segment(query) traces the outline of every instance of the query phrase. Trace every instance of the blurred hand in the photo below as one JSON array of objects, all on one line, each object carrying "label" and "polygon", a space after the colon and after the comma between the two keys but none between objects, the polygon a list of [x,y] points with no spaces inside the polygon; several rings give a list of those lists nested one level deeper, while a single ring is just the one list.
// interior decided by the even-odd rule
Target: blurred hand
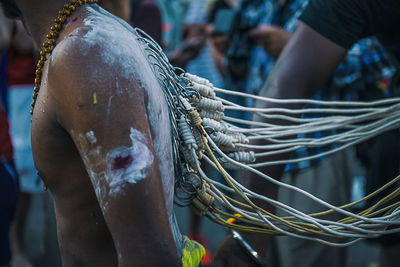
[{"label": "blurred hand", "polygon": [[199,37],[206,38],[206,25],[203,23],[199,23],[195,24],[184,24],[182,25],[183,29],[183,39],[185,39],[190,38],[194,36]]},{"label": "blurred hand", "polygon": [[196,58],[199,54],[204,46],[205,45],[207,36],[206,35],[206,26],[203,24],[193,24],[189,26],[188,25],[188,29],[187,34],[184,40],[184,45],[183,50],[188,50],[187,52],[192,54],[192,58]]},{"label": "blurred hand", "polygon": [[274,26],[261,26],[255,29],[254,29],[249,32],[249,37],[253,39],[257,45],[261,45],[270,56],[274,58],[278,58],[284,47],[285,47],[291,36],[291,33],[287,32],[282,28]]},{"label": "blurred hand", "polygon": [[210,42],[210,43],[217,52],[223,55],[225,55],[229,45],[229,36],[227,35],[214,35],[214,27],[212,24],[208,24],[206,28],[206,33]]},{"label": "blurred hand", "polygon": [[206,36],[205,25],[199,24],[193,24],[191,25],[184,25],[185,38],[183,40],[181,45],[174,51],[168,55],[169,61],[170,59],[171,64],[177,67],[185,68],[188,62],[198,57],[204,46],[206,42]]},{"label": "blurred hand", "polygon": [[214,36],[210,38],[210,40],[212,44],[218,52],[225,55],[227,50],[228,50],[229,44],[229,36],[225,35],[220,35],[222,36]]},{"label": "blurred hand", "polygon": [[240,245],[236,240],[234,240],[232,236],[228,236],[219,246],[215,254],[213,261],[212,267],[260,267],[260,265],[253,260]]}]

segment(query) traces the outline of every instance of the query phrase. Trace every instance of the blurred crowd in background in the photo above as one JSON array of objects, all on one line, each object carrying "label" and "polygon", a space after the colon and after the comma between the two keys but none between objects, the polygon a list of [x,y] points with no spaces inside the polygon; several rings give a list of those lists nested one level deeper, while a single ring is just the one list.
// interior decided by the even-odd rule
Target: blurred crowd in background
[{"label": "blurred crowd in background", "polygon": [[[217,87],[249,93],[257,95],[264,84],[272,67],[294,31],[300,14],[308,4],[308,0],[102,0],[98,3],[112,13],[129,22],[132,26],[141,28],[160,44],[172,64],[194,74],[208,79]],[[30,107],[33,88],[35,67],[38,53],[21,23],[7,20],[0,12],[0,211],[0,266],[24,267],[33,266],[61,266],[58,251],[54,214],[50,194],[44,190],[33,163],[30,141]],[[342,204],[359,199],[397,175],[399,170],[399,138],[396,130],[330,157],[286,166],[284,181],[298,186],[335,205]],[[325,100],[359,100],[366,101],[399,95],[398,89],[398,62],[387,53],[375,37],[362,40],[353,46],[331,80],[322,88],[315,98]],[[333,248],[310,242],[286,237],[273,239],[268,256],[271,266],[322,266],[322,262],[329,261],[325,266],[391,266],[384,262],[385,254],[397,254],[400,241],[395,236],[363,244],[359,252],[341,248]],[[203,221],[188,211],[178,208],[179,223],[185,232],[205,246],[207,253],[204,264],[210,263],[218,243],[228,234],[227,230]],[[277,194],[280,201],[309,212],[316,210],[306,199],[298,199],[287,192]],[[292,157],[301,157],[319,152],[305,149],[294,153]],[[241,103],[232,96],[225,96],[227,100],[246,106],[253,106],[253,102]],[[238,113],[233,115],[246,119],[245,115]],[[320,132],[320,138],[329,133]],[[372,251],[366,255],[360,251]]]}]

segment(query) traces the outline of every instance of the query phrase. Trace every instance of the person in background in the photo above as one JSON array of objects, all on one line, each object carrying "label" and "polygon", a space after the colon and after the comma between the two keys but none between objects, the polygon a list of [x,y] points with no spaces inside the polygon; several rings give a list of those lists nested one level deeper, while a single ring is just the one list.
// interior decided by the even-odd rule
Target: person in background
[{"label": "person in background", "polygon": [[0,104],[0,267],[9,267],[10,265],[12,254],[11,255],[10,232],[10,228],[15,212],[18,193],[18,182],[17,175],[13,161],[13,153],[11,139],[9,133],[9,126],[7,117],[2,104]]},{"label": "person in background", "polygon": [[0,92],[1,100],[4,105],[4,109],[8,111],[7,102],[7,66],[6,68],[7,58],[6,51],[8,47],[9,41],[10,43],[9,37],[10,39],[11,33],[10,34],[11,26],[10,28],[11,21],[7,19],[6,19],[2,11],[1,6],[0,8],[0,63]]},{"label": "person in background", "polygon": [[43,191],[33,163],[32,152],[30,142],[30,117],[26,116],[27,106],[31,100],[31,91],[33,87],[33,76],[35,65],[33,44],[23,28],[22,23],[17,24],[5,18],[0,8],[0,23],[2,26],[2,32],[0,41],[1,45],[0,54],[6,52],[7,62],[4,66],[4,80],[6,96],[5,101],[8,108],[11,128],[10,131],[15,152],[15,165],[19,178],[19,184],[21,191],[19,194],[17,208],[13,225],[12,237],[13,251],[12,266],[32,266],[27,257],[26,249],[24,243],[25,232],[28,213],[30,209],[32,194],[36,194]]},{"label": "person in background", "polygon": [[[345,59],[336,71],[334,76],[314,98],[325,100],[373,100],[385,97],[399,95],[396,91],[394,80],[396,66],[394,58],[386,53],[376,38],[369,38],[360,41],[349,50]],[[355,156],[355,149],[351,148],[330,157],[326,157],[312,161],[305,161],[298,164],[290,164],[286,166],[286,172],[283,181],[306,190],[332,203],[340,204],[347,203],[350,199],[350,188],[357,169],[357,160]],[[297,24],[298,18],[309,2],[303,0],[295,1],[278,1],[274,2],[276,9],[272,21],[273,25],[257,27],[249,33],[250,38],[263,47],[270,57],[270,61],[274,64],[289,40]],[[346,250],[321,245],[315,242],[306,241],[287,237],[277,238],[278,250],[278,262],[283,266],[346,266]],[[282,189],[277,196],[280,201],[309,213],[318,210],[317,206],[306,199],[300,199],[296,196]],[[300,151],[296,151],[292,157],[297,158],[320,153],[328,149],[324,147],[319,149],[304,149]],[[318,133],[321,138],[328,133]],[[397,167],[391,169],[396,173]],[[393,178],[392,174],[387,178]],[[319,178],[323,175],[324,179]]]},{"label": "person in background", "polygon": [[[384,134],[356,147],[352,147],[328,157],[323,157],[316,160],[303,161],[297,164],[288,164],[285,169],[284,182],[295,185],[336,205],[350,202],[351,189],[354,179],[362,178],[365,171],[367,179],[367,193],[370,193],[386,183],[398,173],[400,157],[392,150],[399,146],[400,139],[396,136],[398,131],[393,131]],[[394,57],[387,53],[378,40],[373,37],[363,39],[352,46],[332,77],[313,98],[319,100],[366,101],[371,101],[389,97],[399,96],[399,89],[396,83],[395,74],[398,69],[398,65]],[[346,266],[347,257],[346,248],[336,248],[322,245],[315,242],[285,237],[276,239],[281,266],[313,266],[318,263],[327,266]],[[310,2],[307,0],[281,1],[274,23],[277,26],[267,26],[258,28],[252,31],[251,35],[274,58],[278,57],[288,41],[298,22],[298,18]],[[311,213],[320,209],[316,204],[285,190],[279,190],[278,199],[282,202],[306,212]],[[370,159],[368,164],[361,166],[360,159],[366,159],[369,153],[357,153],[361,147],[374,147],[384,159],[385,165]],[[298,158],[322,153],[331,147],[323,147],[316,149],[304,149],[294,152],[291,158]],[[316,137],[321,138],[330,133],[320,132],[309,136],[299,136],[299,138],[310,137]],[[371,180],[375,181],[379,185],[369,186]],[[380,169],[379,176],[374,169]],[[281,217],[286,215],[278,212]]]},{"label": "person in background", "polygon": [[[381,33],[380,39],[385,47],[395,56],[399,55],[398,25],[400,18],[398,1],[386,0],[381,2],[371,1],[347,0],[324,1],[318,0],[311,0],[308,6],[302,14],[296,30],[283,50],[268,79],[260,94],[264,96],[276,98],[310,98],[330,79],[341,62],[353,45],[360,39]],[[266,240],[260,236],[248,235],[246,239],[254,248],[262,253],[266,244]],[[256,182],[254,177],[250,188],[259,193],[272,197],[276,196],[277,191],[270,188],[266,188]],[[265,173],[273,177],[282,177],[283,168],[279,166],[265,169]],[[259,104],[255,106],[262,108],[287,107],[284,105],[269,104],[264,105]],[[303,260],[313,259],[308,254],[304,254]],[[268,160],[280,160],[288,157],[288,154],[281,157]],[[369,76],[362,73],[361,77],[367,80]],[[318,261],[315,266],[323,265],[330,266]],[[328,255],[328,261],[335,259]],[[226,251],[232,251],[231,247]],[[279,121],[274,123],[284,123]]]},{"label": "person in background", "polygon": [[162,45],[164,52],[168,55],[177,49],[181,45],[184,33],[183,26],[183,22],[185,18],[189,5],[192,0],[156,0],[160,9],[161,13],[162,21]]},{"label": "person in background", "polygon": [[196,1],[190,0],[156,0],[160,8],[162,17],[162,44],[163,50],[166,54],[171,64],[176,67],[185,68],[188,62],[198,57],[201,50],[202,50],[206,40],[205,35],[205,29],[204,25],[186,25],[184,22],[189,8],[191,4],[195,4]]},{"label": "person in background", "polygon": [[[269,68],[268,61],[268,56],[262,48],[258,46],[248,37],[251,30],[262,25],[269,25],[273,14],[273,7],[270,0],[215,0],[210,5],[208,19],[211,25],[210,30],[211,50],[219,71],[224,79],[224,86],[230,90],[253,94],[258,94],[267,76]],[[251,107],[254,105],[254,101],[250,99],[244,99],[233,96],[221,95],[227,99],[243,106]],[[239,111],[229,111],[225,115],[246,119],[251,119],[248,115]]]},{"label": "person in background", "polygon": [[187,11],[187,15],[184,21],[184,28],[188,29],[188,36],[193,36],[193,38],[201,39],[198,43],[202,44],[196,57],[190,60],[187,64],[185,70],[190,73],[194,74],[207,79],[216,87],[224,88],[224,81],[222,75],[218,71],[215,60],[212,56],[211,46],[209,36],[209,25],[207,17],[207,13],[209,4],[209,0],[198,0],[196,1],[192,1]]},{"label": "person in background", "polygon": [[[15,211],[18,193],[18,179],[13,160],[13,151],[11,139],[9,132],[9,122],[4,108],[6,88],[5,75],[6,70],[5,61],[6,63],[5,57],[1,51],[4,51],[4,47],[0,41],[0,55],[1,59],[0,64],[0,142],[0,267],[9,267],[10,265],[12,254],[11,256],[10,233],[10,227]],[[8,36],[8,30],[7,23],[0,23],[0,38],[3,39]],[[0,11],[0,20],[4,21],[3,15]]]},{"label": "person in background", "polygon": [[[183,46],[188,50],[187,57],[181,61],[186,72],[208,79],[215,87],[224,88],[224,83],[223,78],[220,74],[217,68],[211,52],[207,29],[209,25],[207,21],[207,14],[208,0],[195,0],[189,5],[183,27],[186,31],[185,37],[183,41]],[[212,243],[217,243],[218,238],[223,238],[224,233],[219,236],[214,232],[221,230],[220,229],[208,228],[204,228],[209,226],[205,225],[204,219],[193,212],[190,213],[189,228],[189,236],[203,245],[206,249],[206,255],[202,262],[202,264],[206,266],[211,263],[212,257]],[[211,173],[211,177],[218,180],[219,174],[212,168],[208,168],[207,173]],[[211,230],[205,233],[205,229]],[[204,162],[204,166],[209,167]],[[190,50],[192,51],[192,55],[190,54]],[[211,227],[215,227],[215,225],[211,225]],[[198,46],[195,45],[197,42]]]},{"label": "person in background", "polygon": [[181,44],[173,51],[167,54],[168,58],[170,62],[173,66],[185,69],[188,63],[198,57],[203,48],[206,43],[206,26],[198,24],[194,25],[184,24],[183,29],[184,33],[182,37],[183,38]]}]

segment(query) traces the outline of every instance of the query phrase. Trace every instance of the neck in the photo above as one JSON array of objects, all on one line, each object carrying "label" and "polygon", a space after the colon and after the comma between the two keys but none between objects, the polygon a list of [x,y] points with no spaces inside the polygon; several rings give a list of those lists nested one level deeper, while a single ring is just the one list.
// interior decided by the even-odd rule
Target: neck
[{"label": "neck", "polygon": [[24,22],[27,29],[29,33],[30,33],[37,48],[40,49],[42,44],[46,38],[46,34],[48,34],[50,30],[50,27],[54,24],[54,20],[57,16],[59,11],[64,7],[62,6],[70,1],[68,0],[29,0],[31,1],[23,0],[16,0],[17,3],[23,15]]}]

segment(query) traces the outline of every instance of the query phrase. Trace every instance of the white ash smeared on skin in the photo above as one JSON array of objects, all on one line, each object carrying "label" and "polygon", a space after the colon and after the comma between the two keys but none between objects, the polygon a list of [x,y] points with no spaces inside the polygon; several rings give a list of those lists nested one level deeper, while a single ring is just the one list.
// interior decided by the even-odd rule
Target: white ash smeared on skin
[{"label": "white ash smeared on skin", "polygon": [[[52,55],[50,64],[54,64],[60,55],[69,56],[66,51],[71,51],[70,46],[73,46],[75,50],[78,49],[77,53],[94,60],[87,66],[89,75],[84,78],[101,87],[113,88],[117,89],[112,94],[119,95],[127,94],[131,97],[135,96],[131,90],[125,86],[121,86],[121,79],[132,83],[143,79],[142,74],[141,69],[148,64],[143,56],[142,52],[137,43],[137,35],[133,33],[131,26],[121,21],[115,23],[116,17],[96,6],[85,6],[83,8],[85,15],[81,25],[68,34],[54,49]],[[64,70],[69,71],[70,66],[66,65]],[[120,77],[111,80],[110,77]],[[113,73],[108,72],[111,69]]]},{"label": "white ash smeared on skin", "polygon": [[118,194],[124,189],[122,188],[128,183],[133,185],[149,176],[147,170],[153,163],[153,156],[151,151],[146,145],[146,140],[143,134],[135,129],[131,128],[130,133],[130,138],[132,143],[132,147],[119,147],[108,153],[106,158],[107,164],[107,177],[111,195]]},{"label": "white ash smeared on skin", "polygon": [[[97,140],[93,130],[85,134],[79,134],[77,138],[79,147],[89,175],[95,190],[96,195],[100,200],[104,197],[103,194],[107,192],[112,196],[116,196],[123,193],[124,186],[128,184],[135,184],[148,176],[147,170],[153,163],[154,159],[152,153],[146,144],[146,140],[143,134],[134,128],[130,128],[130,133],[131,147],[119,147],[114,149],[103,156],[101,146],[93,146]],[[100,166],[107,166],[106,171],[97,171],[105,168]],[[108,188],[101,186],[102,182],[106,183]]]},{"label": "white ash smeared on skin", "polygon": [[[85,165],[90,179],[93,185],[95,193],[103,209],[107,206],[103,203],[101,195],[106,191],[103,185],[102,187],[100,181],[105,180],[106,173],[104,172],[95,171],[101,163],[101,146],[93,146],[88,139],[86,134],[82,134],[76,135],[72,129],[71,131],[71,136],[76,140],[79,151],[80,150],[82,159]],[[97,139],[93,131],[89,131],[93,133],[93,137]]]},{"label": "white ash smeared on skin", "polygon": [[[88,8],[87,12],[95,14],[100,13],[108,19],[112,20],[117,19],[127,32],[115,31],[111,29],[112,25],[107,24],[100,29],[90,30],[83,36],[89,46],[91,41],[103,36],[103,32],[108,35],[110,31],[116,36],[112,40],[119,40],[116,44],[107,39],[100,45],[106,48],[102,50],[108,52],[101,55],[106,65],[118,68],[118,72],[125,78],[130,79],[135,76],[135,81],[130,82],[137,83],[139,87],[146,91],[148,96],[147,111],[148,119],[152,129],[155,129],[152,136],[154,149],[162,176],[162,181],[167,211],[171,226],[174,226],[173,217],[173,203],[175,178],[170,136],[170,122],[168,116],[168,110],[164,95],[157,79],[151,79],[141,76],[152,73],[152,69],[146,58],[147,55],[127,58],[127,54],[134,55],[145,51],[144,46],[136,41],[137,34],[127,23],[104,10],[94,6]],[[121,84],[118,80],[108,81],[113,82],[116,89],[115,95],[120,95],[124,94],[133,97]],[[83,23],[86,27],[90,28],[98,22],[98,16],[89,16]],[[112,95],[108,101],[108,115],[112,105]],[[138,66],[143,71],[137,71]],[[118,47],[118,49],[113,48]]]},{"label": "white ash smeared on skin", "polygon": [[93,131],[90,131],[86,133],[86,136],[88,140],[91,144],[95,144],[97,141],[97,139]]},{"label": "white ash smeared on skin", "polygon": [[[170,223],[175,238],[179,254],[181,243],[179,230],[173,219],[173,196],[175,177],[170,133],[170,124],[168,116],[168,108],[165,101],[163,92],[153,72],[141,43],[137,41],[138,34],[124,21],[117,19],[120,25],[116,25],[115,21],[116,17],[95,5],[83,7],[85,18],[81,25],[63,40],[68,44],[71,41],[78,41],[81,53],[91,57],[95,62],[91,65],[96,67],[87,71],[91,74],[84,78],[94,85],[113,89],[108,96],[97,96],[98,103],[105,101],[106,108],[105,125],[109,124],[111,118],[115,97],[137,97],[134,92],[126,88],[126,84],[133,84],[142,89],[141,92],[146,92],[148,101],[146,106],[148,119],[152,132],[152,139],[156,160],[158,161],[165,198],[165,203]],[[110,172],[111,166],[102,173],[95,173],[90,176],[103,180],[110,181]],[[109,188],[100,188],[97,193],[102,194],[109,192]],[[95,157],[99,150],[87,152],[87,156]],[[130,162],[129,157],[121,157],[122,162]],[[60,51],[53,51],[62,53],[62,47],[61,42],[58,46]],[[108,151],[101,151],[100,155],[105,155]],[[111,183],[119,186],[119,182],[115,181]],[[89,166],[92,170],[96,170],[95,166]],[[103,186],[109,184],[102,181]],[[98,66],[105,66],[103,69]],[[118,187],[112,190],[117,191]],[[88,54],[92,52],[94,56]],[[111,69],[111,73],[106,71]],[[128,151],[128,146],[124,151]]]}]

